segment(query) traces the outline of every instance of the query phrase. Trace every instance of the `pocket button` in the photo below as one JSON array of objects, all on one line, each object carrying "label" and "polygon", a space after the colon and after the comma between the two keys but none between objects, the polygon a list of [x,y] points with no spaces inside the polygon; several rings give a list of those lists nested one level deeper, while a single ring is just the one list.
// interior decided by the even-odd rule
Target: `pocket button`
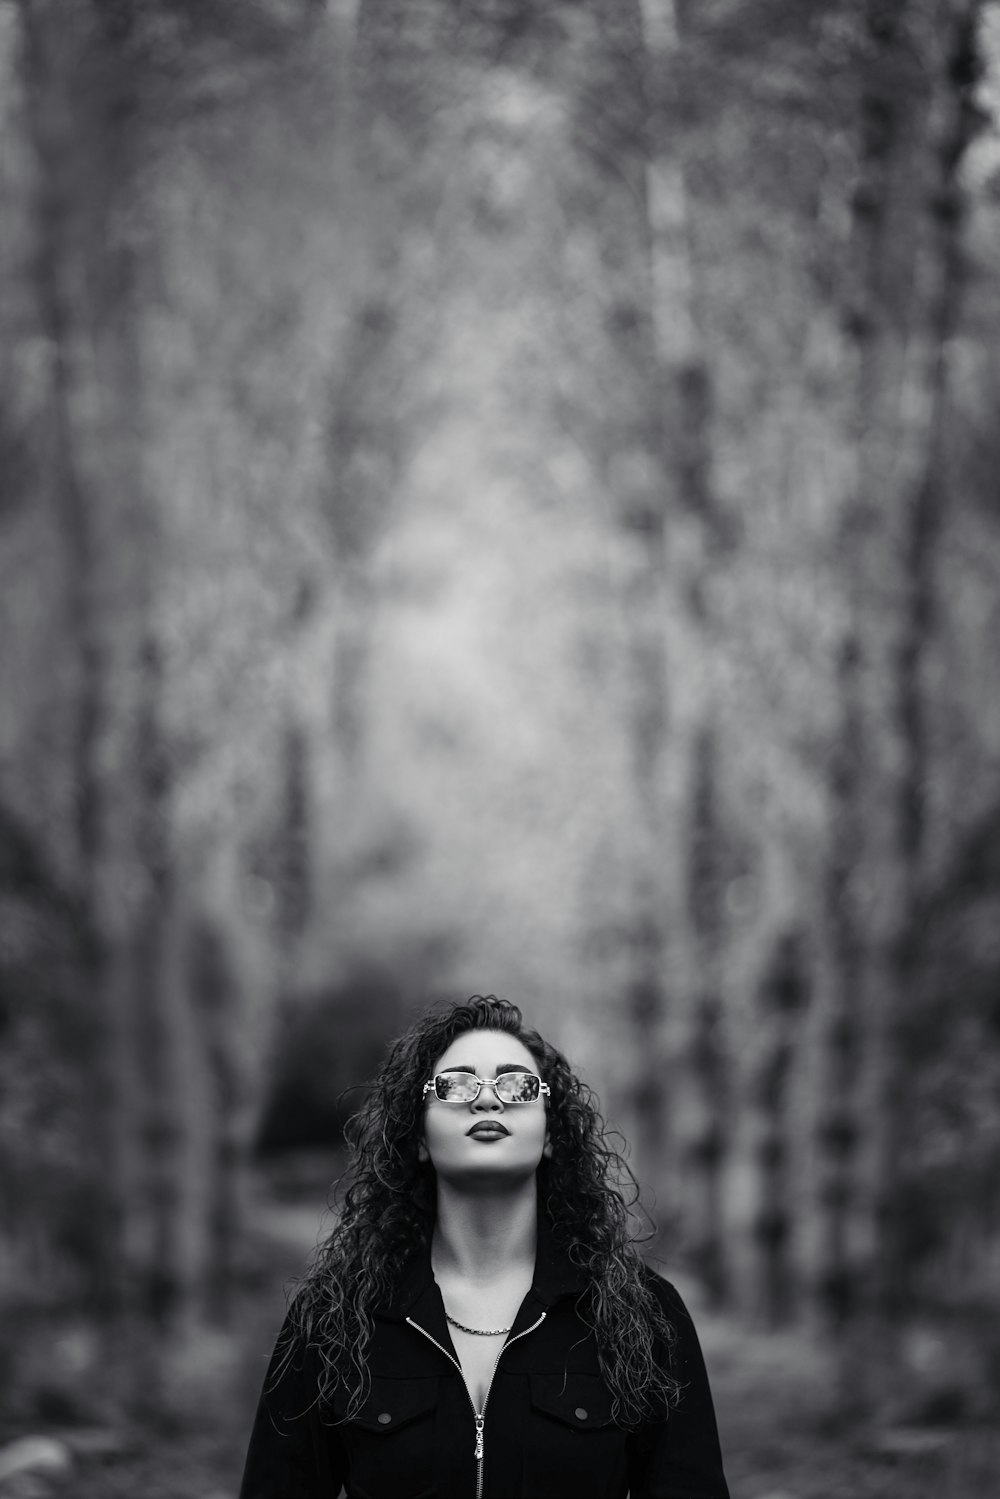
[{"label": "pocket button", "polygon": [[586,1409],[582,1407],[577,1407],[575,1411],[575,1416],[578,1420],[585,1421],[588,1417],[588,1413]]},{"label": "pocket button", "polygon": [[390,1413],[386,1412],[382,1412],[377,1416],[378,1423],[382,1425],[386,1425],[390,1423],[392,1418]]}]

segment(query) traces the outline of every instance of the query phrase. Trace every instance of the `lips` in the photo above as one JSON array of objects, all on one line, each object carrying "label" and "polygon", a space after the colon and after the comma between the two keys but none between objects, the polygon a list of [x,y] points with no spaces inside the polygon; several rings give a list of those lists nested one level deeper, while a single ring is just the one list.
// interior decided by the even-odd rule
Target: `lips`
[{"label": "lips", "polygon": [[473,1125],[467,1132],[470,1137],[487,1139],[508,1136],[509,1132],[505,1126],[497,1121],[480,1121]]}]

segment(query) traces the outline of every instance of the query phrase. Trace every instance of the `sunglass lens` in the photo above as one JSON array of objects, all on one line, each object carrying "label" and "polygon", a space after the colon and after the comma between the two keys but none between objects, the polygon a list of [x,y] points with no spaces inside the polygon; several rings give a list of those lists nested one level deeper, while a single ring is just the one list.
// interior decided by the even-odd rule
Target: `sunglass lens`
[{"label": "sunglass lens", "polygon": [[440,1074],[435,1077],[435,1092],[439,1100],[445,1102],[467,1102],[472,1100],[476,1094],[477,1088],[476,1080],[472,1076],[460,1074]]},{"label": "sunglass lens", "polygon": [[525,1072],[513,1072],[504,1074],[498,1082],[498,1094],[505,1103],[522,1103],[534,1101],[538,1097],[539,1079],[535,1075]]}]

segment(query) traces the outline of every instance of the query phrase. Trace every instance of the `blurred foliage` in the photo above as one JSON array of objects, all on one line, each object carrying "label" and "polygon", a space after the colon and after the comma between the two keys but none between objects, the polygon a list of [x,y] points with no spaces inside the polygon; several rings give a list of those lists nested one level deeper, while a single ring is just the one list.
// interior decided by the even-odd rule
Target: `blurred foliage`
[{"label": "blurred foliage", "polygon": [[343,1124],[364,1104],[366,1083],[376,1074],[384,1055],[387,1039],[405,1028],[413,991],[396,976],[374,968],[348,974],[340,988],[297,997],[286,1028],[281,1032],[270,1067],[271,1082],[261,1116],[256,1148],[260,1155],[309,1146],[343,1146]]}]

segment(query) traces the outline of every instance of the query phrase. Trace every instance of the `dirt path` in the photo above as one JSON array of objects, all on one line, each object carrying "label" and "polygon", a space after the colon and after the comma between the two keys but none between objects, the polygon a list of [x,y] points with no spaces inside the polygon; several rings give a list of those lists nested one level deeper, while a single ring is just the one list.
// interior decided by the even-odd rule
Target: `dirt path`
[{"label": "dirt path", "polygon": [[836,1417],[831,1396],[835,1378],[830,1355],[801,1336],[765,1336],[728,1323],[699,1319],[712,1380],[733,1499],[983,1499],[995,1492],[1000,1463],[1000,1434],[991,1426],[941,1426],[873,1420],[846,1424]]},{"label": "dirt path", "polygon": [[[983,1499],[995,1492],[1000,1463],[1000,1435],[991,1428],[928,1428],[855,1423],[851,1429],[838,1425],[832,1414],[833,1377],[830,1356],[801,1336],[766,1337],[699,1311],[691,1294],[713,1386],[733,1499]],[[0,1499],[42,1499],[59,1494],[86,1499],[235,1499],[246,1439],[266,1361],[283,1314],[286,1285],[304,1268],[324,1220],[325,1191],[305,1200],[279,1202],[263,1196],[254,1215],[262,1269],[231,1334],[208,1333],[190,1349],[178,1377],[176,1402],[154,1429],[129,1430],[112,1460],[79,1460],[69,1478],[34,1481],[19,1488],[0,1485]]]}]

